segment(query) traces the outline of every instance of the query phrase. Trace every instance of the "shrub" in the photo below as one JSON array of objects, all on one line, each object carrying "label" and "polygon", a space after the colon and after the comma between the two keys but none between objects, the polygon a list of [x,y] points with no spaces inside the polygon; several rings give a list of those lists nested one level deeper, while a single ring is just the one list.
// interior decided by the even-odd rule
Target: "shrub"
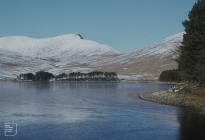
[{"label": "shrub", "polygon": [[163,71],[160,75],[159,80],[162,81],[176,82],[180,82],[181,80],[181,78],[180,74],[178,70],[165,70],[167,71]]},{"label": "shrub", "polygon": [[52,73],[41,71],[37,72],[36,71],[35,80],[38,81],[47,81],[51,79],[52,78],[54,78],[54,75]]},{"label": "shrub", "polygon": [[31,73],[26,73],[24,74],[20,74],[18,77],[18,79],[23,80],[34,80],[35,79],[35,75]]}]

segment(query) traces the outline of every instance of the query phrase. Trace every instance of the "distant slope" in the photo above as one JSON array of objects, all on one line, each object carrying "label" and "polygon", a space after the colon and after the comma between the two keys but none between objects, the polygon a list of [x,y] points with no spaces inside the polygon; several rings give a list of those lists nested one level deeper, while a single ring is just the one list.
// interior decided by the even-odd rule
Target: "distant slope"
[{"label": "distant slope", "polygon": [[180,45],[183,37],[183,32],[165,39],[160,42],[141,49],[138,49],[132,52],[128,53],[122,53],[106,45],[98,43],[94,41],[84,39],[81,35],[76,34],[64,35],[48,38],[34,38],[22,36],[14,36],[4,37],[0,38],[0,78],[15,78],[18,74],[28,72],[35,72],[41,70],[52,72],[56,74],[64,72],[79,71],[87,71],[96,70],[109,71],[113,71],[117,72],[122,75],[135,75],[136,78],[149,79],[157,79],[161,71],[169,69],[173,69],[177,67],[176,63],[173,59],[177,56],[174,53],[176,47]]},{"label": "distant slope", "polygon": [[165,39],[160,42],[141,49],[138,49],[130,53],[125,54],[120,56],[118,56],[109,60],[105,60],[108,62],[104,62],[104,66],[98,70],[112,71],[116,71],[121,74],[130,75],[142,75],[147,78],[150,79],[157,79],[160,73],[165,70],[171,69],[175,69],[177,68],[177,64],[174,60],[176,57],[176,48],[181,45],[184,33],[181,33],[174,35]]}]

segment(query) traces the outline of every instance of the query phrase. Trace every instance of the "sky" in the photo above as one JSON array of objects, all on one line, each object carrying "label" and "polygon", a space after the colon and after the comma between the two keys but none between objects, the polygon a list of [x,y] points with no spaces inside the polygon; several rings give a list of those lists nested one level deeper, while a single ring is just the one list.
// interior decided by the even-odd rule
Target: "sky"
[{"label": "sky", "polygon": [[191,9],[196,0],[0,0],[0,36],[10,36],[17,35],[43,38],[44,37],[50,37],[65,34],[81,34],[84,38],[106,44],[118,50],[128,52],[148,45],[160,41],[166,37],[184,31],[182,23],[187,17],[188,13]]}]

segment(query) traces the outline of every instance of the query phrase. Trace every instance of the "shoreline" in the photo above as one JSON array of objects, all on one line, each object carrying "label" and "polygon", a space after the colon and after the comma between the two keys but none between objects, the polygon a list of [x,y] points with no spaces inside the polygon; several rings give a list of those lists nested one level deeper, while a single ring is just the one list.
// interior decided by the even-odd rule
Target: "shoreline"
[{"label": "shoreline", "polygon": [[130,82],[145,83],[152,83],[167,84],[175,84],[177,83],[167,82],[160,82],[156,80],[120,80],[122,79],[114,80],[54,80],[42,81],[26,80],[20,80],[13,78],[14,79],[10,78],[12,79],[6,78],[8,79],[0,79],[0,81],[5,81],[20,82],[52,82],[50,83],[55,82],[109,82],[107,83],[114,82]]},{"label": "shoreline", "polygon": [[[152,102],[158,103],[166,105],[172,105],[180,107],[184,107],[198,110],[203,114],[205,115],[205,96],[204,88],[196,88],[194,89],[190,89],[193,91],[189,92],[183,92],[181,91],[173,92],[173,90],[171,89],[149,93],[139,94],[138,97],[139,98],[142,100]],[[201,93],[198,91],[202,91]],[[202,93],[203,91],[204,93]]]}]

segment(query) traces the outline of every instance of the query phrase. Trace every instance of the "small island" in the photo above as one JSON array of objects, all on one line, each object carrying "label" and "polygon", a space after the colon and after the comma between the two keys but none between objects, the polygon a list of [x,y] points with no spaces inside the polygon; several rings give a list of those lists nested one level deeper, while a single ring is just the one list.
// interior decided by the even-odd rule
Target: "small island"
[{"label": "small island", "polygon": [[27,73],[21,74],[17,76],[17,81],[119,81],[119,80],[118,76],[116,72],[109,72],[93,71],[88,73],[74,72],[67,74],[68,73],[64,73],[56,75],[55,75],[49,72],[41,71],[34,73]]}]

